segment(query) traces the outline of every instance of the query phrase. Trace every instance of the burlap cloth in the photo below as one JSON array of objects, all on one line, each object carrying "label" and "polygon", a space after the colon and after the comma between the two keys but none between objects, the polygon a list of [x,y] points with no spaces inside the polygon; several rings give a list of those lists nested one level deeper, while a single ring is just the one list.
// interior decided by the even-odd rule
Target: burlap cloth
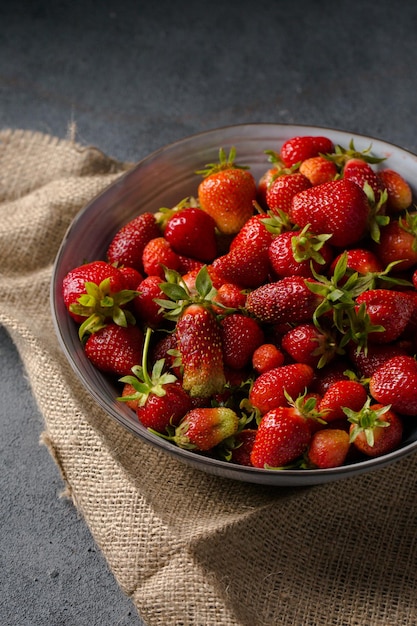
[{"label": "burlap cloth", "polygon": [[35,397],[45,422],[43,438],[61,471],[66,490],[86,522],[123,591],[130,596],[148,626],[266,626],[417,625],[417,453],[378,472],[322,486],[305,489],[274,489],[224,480],[196,471],[135,438],[101,411],[83,389],[61,353],[52,326],[48,297],[53,260],[67,227],[79,209],[130,166],[113,161],[98,150],[37,133],[6,130],[0,133],[0,272],[0,320],[16,344],[28,374]]}]

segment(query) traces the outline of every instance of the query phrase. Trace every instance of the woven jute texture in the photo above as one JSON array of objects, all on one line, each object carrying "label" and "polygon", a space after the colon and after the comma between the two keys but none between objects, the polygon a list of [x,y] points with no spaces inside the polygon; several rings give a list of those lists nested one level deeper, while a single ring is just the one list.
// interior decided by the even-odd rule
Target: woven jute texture
[{"label": "woven jute texture", "polygon": [[34,395],[44,419],[43,439],[59,467],[69,496],[82,514],[124,593],[129,594],[148,626],[390,626],[417,625],[417,454],[381,470],[319,487],[297,489],[258,487],[209,476],[183,464],[139,440],[108,417],[84,391],[63,356],[54,333],[48,299],[53,260],[69,223],[78,211],[130,166],[110,159],[99,150],[37,133],[5,129],[0,135],[0,322],[8,330],[21,355]]}]

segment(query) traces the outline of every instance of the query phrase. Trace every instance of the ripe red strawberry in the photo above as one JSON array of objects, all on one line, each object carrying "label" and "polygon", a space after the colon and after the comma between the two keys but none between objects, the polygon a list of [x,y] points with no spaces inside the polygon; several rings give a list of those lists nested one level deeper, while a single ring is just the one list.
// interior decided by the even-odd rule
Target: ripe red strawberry
[{"label": "ripe red strawberry", "polygon": [[234,444],[231,453],[231,462],[234,463],[245,466],[252,466],[251,459],[251,454],[256,436],[257,430],[255,429],[248,428],[240,431],[234,436]]},{"label": "ripe red strawberry", "polygon": [[204,266],[203,262],[193,258],[182,255],[178,255],[179,259],[179,265],[177,271],[182,275],[194,271],[198,271]]},{"label": "ripe red strawberry", "polygon": [[282,351],[275,345],[271,343],[264,343],[255,350],[252,356],[252,367],[260,374],[261,374],[284,364],[285,357]]},{"label": "ripe red strawberry", "polygon": [[338,173],[338,169],[335,163],[320,155],[318,156],[312,157],[305,160],[300,164],[299,172],[305,176],[313,186],[334,180]]},{"label": "ripe red strawberry", "polygon": [[380,170],[377,174],[383,188],[385,188],[387,192],[387,208],[393,212],[399,212],[408,209],[412,203],[412,191],[408,182],[396,171],[388,168]]},{"label": "ripe red strawberry", "polygon": [[192,450],[206,451],[210,450],[221,443],[226,439],[236,434],[238,430],[239,422],[237,414],[231,409],[226,407],[218,407],[210,408],[204,407],[190,410],[183,418],[175,430],[175,434],[171,439],[177,445],[182,448]]},{"label": "ripe red strawberry", "polygon": [[63,300],[68,311],[72,318],[81,325],[79,331],[80,339],[87,332],[95,332],[112,320],[120,325],[125,325],[129,322],[133,322],[128,312],[123,310],[123,306],[135,297],[136,292],[126,288],[126,277],[117,268],[103,261],[95,261],[77,267],[68,272],[63,280],[62,287]]},{"label": "ripe red strawberry", "polygon": [[297,136],[285,141],[281,148],[280,153],[281,158],[286,167],[290,167],[309,158],[317,156],[321,153],[332,153],[334,149],[334,144],[329,138],[321,136]]},{"label": "ripe red strawberry", "polygon": [[174,270],[178,270],[180,265],[180,258],[172,248],[168,241],[163,237],[161,236],[149,241],[144,248],[142,258],[144,272],[148,275],[160,276],[161,278],[165,278],[165,267]]},{"label": "ripe red strawberry", "polygon": [[[363,275],[373,273],[382,272],[384,268],[377,255],[367,248],[352,248],[344,252],[347,256],[347,269],[357,272]],[[333,273],[336,265],[342,256],[338,255],[331,264],[330,268],[330,272]]]},{"label": "ripe red strawberry", "polygon": [[239,232],[234,236],[230,244],[230,250],[237,249],[253,245],[258,246],[267,247],[273,239],[273,235],[268,228],[269,216],[265,214],[256,214],[251,217],[243,226]]},{"label": "ripe red strawberry", "polygon": [[328,364],[321,369],[316,371],[316,374],[313,387],[316,392],[321,396],[325,394],[328,388],[334,383],[341,380],[349,380],[349,377],[347,373],[351,368],[351,364],[344,355],[343,357],[336,357]]},{"label": "ripe red strawberry", "polygon": [[290,231],[279,233],[274,237],[268,249],[268,254],[271,267],[277,277],[291,276],[295,275],[307,277],[312,277],[312,272],[311,265],[316,272],[324,272],[329,265],[333,257],[333,251],[327,240],[330,236],[326,235],[316,235],[310,231],[308,226],[302,230]]},{"label": "ripe red strawberry", "polygon": [[134,268],[125,266],[119,266],[118,268],[120,273],[123,275],[125,284],[125,289],[136,291],[139,284],[143,279],[142,274]]},{"label": "ripe red strawberry", "polygon": [[400,445],[402,439],[403,429],[402,419],[391,409],[389,405],[384,406],[378,403],[371,404],[369,400],[365,406],[358,412],[349,412],[350,430],[350,440],[357,449],[368,457],[375,457],[389,453]]},{"label": "ripe red strawberry", "polygon": [[219,153],[219,163],[206,165],[206,169],[198,171],[204,177],[198,188],[198,198],[202,209],[212,216],[220,232],[224,234],[236,234],[253,214],[253,204],[257,196],[257,189],[256,182],[252,174],[245,168],[235,163],[235,150],[231,148],[228,158],[222,148]]},{"label": "ripe red strawberry", "polygon": [[[197,289],[196,282],[199,275],[201,276],[202,267],[198,267],[193,269],[182,275],[182,281],[186,286],[188,290],[191,295],[195,295],[197,293]],[[203,271],[207,271],[209,280],[211,281],[211,285],[217,290],[223,285],[223,279],[221,275],[217,273],[215,269],[211,266],[205,266]]]},{"label": "ripe red strawberry", "polygon": [[194,258],[204,262],[211,262],[215,258],[217,253],[216,224],[211,215],[199,208],[189,206],[174,212],[167,222],[164,228],[164,237],[170,244],[174,251],[178,254]]},{"label": "ripe red strawberry", "polygon": [[281,344],[282,349],[295,361],[301,363],[305,363],[313,367],[322,367],[333,359],[338,352],[338,346],[334,334],[328,331],[317,328],[312,322],[305,322],[297,325],[292,328],[283,336]]},{"label": "ripe red strawberry", "polygon": [[225,384],[225,379],[220,329],[216,319],[209,309],[199,304],[190,304],[183,312],[177,323],[176,330],[178,349],[181,355],[183,371],[183,387],[189,392],[192,397],[209,397],[217,393],[221,393]]},{"label": "ripe red strawberry", "polygon": [[409,321],[414,310],[414,301],[404,292],[385,289],[371,289],[359,295],[356,299],[356,307],[357,311],[361,305],[364,305],[372,325],[382,327],[380,331],[372,330],[367,333],[367,339],[372,342],[379,343],[389,343],[399,338],[405,329]]},{"label": "ripe red strawberry", "polygon": [[340,179],[310,188],[295,195],[289,213],[290,219],[302,229],[309,223],[311,230],[317,234],[331,234],[330,244],[338,247],[344,247],[353,245],[360,241],[367,232],[370,213],[370,206],[365,192],[354,182],[344,179]]},{"label": "ripe red strawberry", "polygon": [[236,285],[232,283],[223,283],[217,290],[217,292],[213,298],[213,304],[222,305],[213,307],[216,313],[220,314],[224,311],[223,307],[231,309],[239,309],[244,307],[246,302],[246,294]]},{"label": "ripe red strawberry", "polygon": [[88,358],[96,368],[103,372],[119,376],[124,376],[130,374],[132,367],[141,362],[144,339],[143,333],[139,327],[135,326],[122,327],[112,323],[89,336],[85,345],[85,353]]},{"label": "ripe red strawberry", "polygon": [[264,342],[264,333],[257,321],[252,318],[240,313],[233,313],[223,318],[220,323],[223,352],[224,365],[233,369],[242,369],[251,361],[254,351]]},{"label": "ripe red strawberry", "polygon": [[379,245],[373,247],[375,252],[383,265],[386,266],[392,262],[401,261],[395,265],[395,271],[403,271],[411,268],[417,265],[417,212],[410,212],[399,218],[392,220],[380,230],[380,236]]},{"label": "ripe red strawberry", "polygon": [[349,356],[355,369],[359,375],[365,378],[370,378],[379,367],[389,359],[394,356],[402,356],[409,355],[409,352],[400,344],[395,342],[387,345],[385,344],[368,343],[367,350],[358,350],[356,346],[352,346],[349,351]]},{"label": "ripe red strawberry", "polygon": [[310,321],[315,310],[322,300],[322,297],[313,293],[308,287],[304,278],[297,276],[285,277],[279,281],[262,285],[248,294],[246,301],[246,310],[260,321],[267,324],[298,323],[306,321]]},{"label": "ripe red strawberry", "polygon": [[385,405],[391,405],[393,411],[406,415],[417,415],[417,362],[415,358],[411,356],[394,356],[386,361],[373,374],[369,382],[369,390],[372,397],[379,403]]},{"label": "ripe red strawberry", "polygon": [[259,410],[262,415],[279,406],[288,406],[287,395],[294,399],[304,392],[312,384],[314,377],[314,369],[307,364],[295,363],[294,364],[284,365],[268,371],[260,375],[254,382],[249,394],[249,399],[252,406]]},{"label": "ripe red strawberry", "polygon": [[160,359],[155,362],[151,372],[148,371],[148,356],[152,331],[148,327],[144,340],[141,364],[133,366],[131,374],[124,376],[119,381],[124,384],[122,395],[119,400],[125,402],[134,409],[140,422],[146,427],[161,433],[165,433],[168,427],[177,425],[184,415],[191,407],[191,399],[173,374],[165,368],[165,359]]},{"label": "ripe red strawberry", "polygon": [[354,411],[358,411],[365,405],[367,398],[367,393],[363,384],[355,380],[341,380],[333,383],[326,391],[319,402],[317,407],[321,417],[328,423],[343,419],[347,419],[343,409],[348,408]]},{"label": "ripe red strawberry", "polygon": [[161,308],[156,299],[165,299],[166,297],[160,287],[161,281],[160,276],[151,276],[146,277],[138,284],[137,288],[138,294],[133,301],[136,317],[143,327],[148,326],[152,328],[157,328],[161,323],[164,318]]},{"label": "ripe red strawberry", "polygon": [[311,184],[305,176],[299,172],[292,173],[279,173],[273,180],[268,187],[266,193],[266,203],[267,207],[272,213],[277,214],[281,211],[288,213],[290,209],[292,198],[298,193],[311,187]]},{"label": "ripe red strawberry", "polygon": [[161,231],[156,221],[154,214],[147,212],[136,217],[121,228],[116,234],[110,244],[107,251],[107,257],[110,263],[119,265],[123,265],[133,267],[142,273],[143,271],[142,255],[144,247],[150,240],[160,236]]},{"label": "ripe red strawberry", "polygon": [[252,465],[259,468],[278,468],[283,467],[293,462],[304,453],[311,439],[311,431],[307,419],[301,415],[296,408],[287,406],[280,406],[267,412],[260,421],[250,457]]},{"label": "ripe red strawberry", "polygon": [[233,283],[241,288],[253,288],[259,286],[267,279],[270,269],[268,254],[268,248],[271,241],[271,235],[264,226],[261,220],[257,219],[251,221],[250,228],[245,230],[243,237],[239,233],[237,242],[232,242],[230,249],[227,253],[215,259],[211,266],[223,279],[223,282]]},{"label": "ripe red strawberry", "polygon": [[339,429],[322,429],[318,431],[313,435],[306,454],[308,467],[322,469],[338,467],[344,463],[348,454],[350,446],[349,434],[345,430]]},{"label": "ripe red strawberry", "polygon": [[361,158],[351,158],[346,161],[343,170],[343,178],[348,179],[354,182],[364,189],[366,183],[369,184],[374,194],[375,201],[378,201],[383,190],[383,187],[381,182],[372,168],[371,165]]}]

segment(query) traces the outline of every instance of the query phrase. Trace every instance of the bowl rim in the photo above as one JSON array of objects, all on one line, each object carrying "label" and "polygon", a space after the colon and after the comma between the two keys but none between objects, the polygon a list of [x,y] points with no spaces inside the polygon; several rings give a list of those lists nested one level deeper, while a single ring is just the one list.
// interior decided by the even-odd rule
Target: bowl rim
[{"label": "bowl rim", "polygon": [[[78,379],[106,414],[142,440],[197,469],[240,481],[275,486],[298,486],[315,485],[336,480],[379,469],[413,453],[417,447],[417,440],[404,445],[385,455],[362,460],[334,468],[318,469],[285,469],[275,470],[243,466],[180,448],[165,440],[151,433],[131,419],[132,411],[121,403],[111,404],[104,400],[95,387],[82,376],[74,356],[65,339],[65,335],[60,319],[60,300],[61,262],[74,233],[92,209],[99,202],[103,202],[109,194],[114,192],[147,164],[158,159],[161,154],[173,151],[189,143],[226,132],[246,133],[260,129],[278,132],[285,131],[291,135],[308,134],[326,134],[332,138],[360,140],[374,146],[376,145],[388,150],[393,150],[403,156],[414,161],[417,170],[417,155],[408,150],[390,142],[363,134],[329,127],[301,124],[260,122],[229,125],[209,129],[189,135],[158,148],[141,159],[128,170],[89,201],[74,217],[64,235],[54,260],[50,285],[50,307],[54,329],[61,349]],[[95,377],[107,378],[94,368]]]}]

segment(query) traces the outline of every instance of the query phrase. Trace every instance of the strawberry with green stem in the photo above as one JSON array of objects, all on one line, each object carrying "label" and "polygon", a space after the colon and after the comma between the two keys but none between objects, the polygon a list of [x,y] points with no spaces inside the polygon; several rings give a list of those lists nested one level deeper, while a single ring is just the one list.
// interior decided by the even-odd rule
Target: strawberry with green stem
[{"label": "strawberry with green stem", "polygon": [[401,419],[396,412],[392,410],[391,405],[383,405],[379,403],[372,403],[372,399],[369,396],[364,406],[358,411],[354,411],[350,409],[344,409],[350,423],[350,442],[361,452],[367,456],[374,457],[389,453],[400,445],[403,433],[403,424]]},{"label": "strawberry with green stem", "polygon": [[207,164],[205,168],[196,172],[204,177],[198,188],[198,197],[201,208],[213,218],[220,233],[230,235],[238,233],[247,220],[253,215],[253,204],[257,196],[257,189],[256,182],[252,174],[248,171],[248,167],[235,163],[236,151],[233,146],[227,156],[223,148],[219,149],[219,162]]},{"label": "strawberry with green stem", "polygon": [[99,331],[111,322],[123,327],[135,324],[135,320],[131,312],[125,308],[126,304],[135,298],[138,292],[125,288],[126,279],[122,272],[115,267],[103,261],[94,261],[74,268],[65,275],[62,285],[62,290],[64,302],[71,316],[80,324],[79,331],[79,336],[82,341],[86,335]]},{"label": "strawberry with green stem", "polygon": [[135,403],[138,420],[147,428],[151,428],[161,433],[165,432],[169,425],[176,425],[191,407],[191,399],[175,376],[169,371],[164,371],[165,363],[164,359],[157,360],[154,364],[151,373],[148,372],[148,356],[152,330],[147,328],[145,334],[141,365],[135,365],[132,369],[132,373],[121,378],[120,382],[129,388],[130,392],[121,396],[117,400],[128,403]]}]

